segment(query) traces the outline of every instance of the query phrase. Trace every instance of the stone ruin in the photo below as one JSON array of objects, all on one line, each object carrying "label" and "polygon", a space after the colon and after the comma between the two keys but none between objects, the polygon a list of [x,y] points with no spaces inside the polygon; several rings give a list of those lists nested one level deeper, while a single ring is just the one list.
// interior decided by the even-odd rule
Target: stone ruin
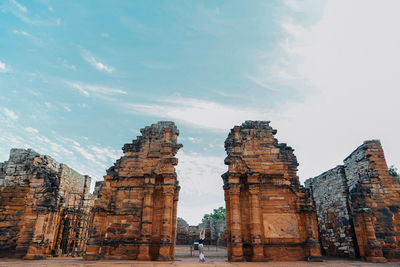
[{"label": "stone ruin", "polygon": [[163,121],[141,129],[142,136],[137,137],[132,143],[124,145],[122,149],[124,154],[112,167],[108,169],[100,190],[98,197],[95,202],[92,230],[85,258],[89,260],[98,259],[126,259],[149,260],[172,260],[174,256],[177,216],[177,205],[179,190],[180,189],[174,167],[179,161],[174,157],[182,145],[177,143],[179,131],[173,122]]},{"label": "stone ruin", "polygon": [[247,121],[240,126],[235,126],[230,132],[225,142],[225,149],[227,153],[225,164],[229,166],[228,171],[222,175],[224,185],[226,208],[226,216],[228,235],[228,260],[233,261],[299,260],[310,259],[317,259],[321,256],[318,235],[315,212],[312,207],[311,197],[306,189],[299,184],[299,179],[296,174],[298,164],[292,148],[278,142],[273,136],[278,132],[270,127],[268,121]]},{"label": "stone ruin", "polygon": [[384,262],[388,260],[400,260],[400,186],[397,177],[393,177],[389,174],[382,147],[378,140],[366,141],[344,160],[344,165],[338,166],[316,177],[306,180],[306,186],[311,189],[316,209],[323,253],[330,256],[337,256],[354,258],[360,257],[367,261],[376,262]]},{"label": "stone ruin", "polygon": [[226,224],[225,220],[221,220],[213,219],[212,218],[203,220],[203,222],[198,225],[194,226],[195,225],[189,225],[183,218],[177,217],[177,228],[176,245],[192,245],[194,241],[198,241],[201,228],[205,230],[205,237],[206,235],[205,244],[208,245],[213,245],[226,246],[226,241],[219,238],[224,234],[226,228]]},{"label": "stone ruin", "polygon": [[88,212],[90,208],[86,204],[90,198],[89,190],[91,178],[78,173],[64,164],[60,164],[50,157],[45,155],[41,155],[30,149],[11,149],[9,160],[0,164],[0,257],[22,257],[26,259],[42,259],[50,255],[76,255],[84,253],[88,232],[89,217]]},{"label": "stone ruin", "polygon": [[177,219],[177,202],[180,189],[174,166],[178,163],[175,156],[181,145],[177,143],[178,131],[173,122],[159,122],[141,130],[142,135],[123,147],[124,155],[108,170],[103,182],[96,182],[93,196],[89,192],[91,177],[83,175],[45,155],[41,155],[30,149],[11,149],[9,160],[0,164],[0,257],[18,257],[28,259],[41,259],[51,256],[83,256],[87,259],[173,260],[175,244],[188,244],[198,239],[200,227],[206,229],[207,240],[213,244],[227,243],[229,261],[301,260],[318,260],[321,255],[319,239],[324,255],[354,258],[360,257],[366,261],[379,262],[400,260],[400,186],[397,178],[389,174],[381,145],[377,140],[367,141],[353,152],[344,160],[344,164],[306,181],[306,188],[300,185],[297,175],[297,161],[292,148],[278,142],[274,137],[277,131],[271,128],[267,121],[247,121],[240,126],[234,126],[225,142],[227,172],[223,175],[226,209],[226,230],[221,222],[207,220],[197,226],[190,226],[182,220]]}]

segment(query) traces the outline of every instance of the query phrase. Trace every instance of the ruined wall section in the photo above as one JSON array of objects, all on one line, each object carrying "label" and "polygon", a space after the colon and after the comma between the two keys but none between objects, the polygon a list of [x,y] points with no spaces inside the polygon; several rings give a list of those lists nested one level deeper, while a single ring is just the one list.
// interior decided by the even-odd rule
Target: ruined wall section
[{"label": "ruined wall section", "polygon": [[[60,184],[70,179],[68,173],[62,174],[62,165],[57,162],[49,156],[39,154],[30,149],[26,150],[22,149],[11,149],[9,160],[3,164],[3,171],[0,188],[0,252],[2,257],[24,257],[28,259],[34,259],[45,258],[55,247],[65,198],[63,197],[68,194],[68,188],[63,191],[60,188]],[[71,187],[75,191],[83,190],[83,188],[76,188]]]},{"label": "ruined wall section", "polygon": [[82,189],[87,197],[89,193],[90,187],[91,179],[88,175],[83,175],[79,173],[65,164],[61,164],[59,169],[60,185],[60,193],[65,199],[66,205],[71,204],[78,201],[82,194]]},{"label": "ruined wall section", "polygon": [[[344,161],[344,166],[340,166],[312,179],[306,180],[306,185],[312,189],[313,197],[317,210],[319,227],[322,245],[326,253],[333,256],[342,256],[346,255],[359,257],[372,262],[383,262],[387,260],[400,260],[400,218],[399,214],[400,200],[400,186],[397,179],[389,174],[382,147],[378,140],[365,141],[365,142],[348,156]],[[334,216],[339,221],[332,226]],[[331,229],[332,234],[325,233],[327,229]],[[334,232],[341,232],[339,236]],[[347,222],[347,213],[350,218]],[[350,222],[350,228],[347,223]]]},{"label": "ruined wall section", "polygon": [[349,204],[354,220],[354,226],[360,252],[360,256],[365,258],[370,261],[384,261],[382,257],[386,259],[400,259],[400,216],[399,212],[400,202],[400,186],[397,179],[393,177],[389,174],[382,147],[378,139],[365,142],[359,147],[348,157],[344,161],[345,168],[349,191]]},{"label": "ruined wall section", "polygon": [[316,218],[309,193],[304,187],[300,186],[297,170],[298,164],[292,148],[278,142],[274,137],[277,131],[271,128],[267,121],[247,121],[240,126],[234,126],[225,142],[225,149],[228,155],[224,162],[229,166],[228,172],[223,175],[226,206],[226,216],[228,247],[228,258],[232,261],[299,260],[315,259],[320,256]]},{"label": "ruined wall section", "polygon": [[205,231],[205,245],[218,245],[218,241],[221,235],[225,232],[226,224],[225,220],[212,219],[212,218],[207,219],[203,219],[202,223],[195,226],[190,225],[183,219],[178,217],[177,230],[177,235],[176,239],[178,245],[189,245],[193,244],[193,242],[198,240],[199,238],[200,231],[204,229]]},{"label": "ruined wall section", "polygon": [[18,256],[22,256],[26,254],[26,249],[20,252],[16,252],[17,243],[21,228],[19,223],[23,223],[26,204],[26,198],[29,191],[29,170],[33,164],[35,156],[36,157],[40,155],[31,150],[12,149],[8,161],[2,163],[2,170],[0,176],[0,256],[5,257],[15,254]]},{"label": "ruined wall section", "polygon": [[142,135],[129,144],[125,144],[123,148],[124,155],[108,170],[95,203],[95,211],[92,230],[87,251],[86,259],[128,259],[151,260],[171,260],[174,256],[177,216],[177,206],[179,187],[174,167],[177,163],[176,154],[181,145],[177,143],[179,131],[173,122],[159,122],[140,130]]},{"label": "ruined wall section", "polygon": [[305,183],[306,187],[311,189],[317,214],[319,232],[319,236],[324,254],[331,256],[339,256],[355,258],[357,246],[354,235],[354,230],[348,208],[348,191],[344,166],[338,166],[312,179],[308,179]]}]

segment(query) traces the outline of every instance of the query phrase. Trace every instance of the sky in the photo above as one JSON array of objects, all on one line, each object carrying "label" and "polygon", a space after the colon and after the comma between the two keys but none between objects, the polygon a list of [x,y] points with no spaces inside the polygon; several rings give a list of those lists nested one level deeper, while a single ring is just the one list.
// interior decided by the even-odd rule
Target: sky
[{"label": "sky", "polygon": [[228,170],[223,161],[226,155],[223,144],[231,128],[247,120],[270,120],[272,127],[278,130],[276,137],[294,148],[299,164],[298,174],[301,182],[336,166],[365,140],[381,139],[388,165],[400,166],[399,134],[400,62],[400,1],[337,0],[269,1],[125,1],[94,1],[2,0],[0,4],[0,161],[8,160],[10,148],[31,148],[40,153],[49,155],[95,180],[102,180],[106,172],[122,154],[121,147],[136,138],[141,128],[161,120],[174,120],[180,130],[179,142],[185,145],[178,154],[177,172],[181,187],[178,214],[191,224],[199,223],[203,215],[224,204],[221,174]]}]

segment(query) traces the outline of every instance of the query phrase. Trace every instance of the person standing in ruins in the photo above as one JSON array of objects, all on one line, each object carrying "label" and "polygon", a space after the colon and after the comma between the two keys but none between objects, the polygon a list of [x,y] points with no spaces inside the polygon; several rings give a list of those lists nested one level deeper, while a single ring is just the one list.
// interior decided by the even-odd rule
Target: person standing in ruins
[{"label": "person standing in ruins", "polygon": [[203,229],[200,231],[199,242],[199,261],[204,262],[205,260],[204,252],[204,248],[203,244],[205,239],[205,229]]}]

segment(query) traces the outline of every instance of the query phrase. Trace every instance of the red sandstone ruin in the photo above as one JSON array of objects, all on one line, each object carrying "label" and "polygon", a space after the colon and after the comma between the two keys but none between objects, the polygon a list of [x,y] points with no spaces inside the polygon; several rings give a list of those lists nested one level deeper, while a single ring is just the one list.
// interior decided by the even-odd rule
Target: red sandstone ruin
[{"label": "red sandstone ruin", "polygon": [[85,259],[126,259],[149,260],[172,260],[174,256],[175,238],[176,234],[178,193],[180,189],[174,167],[178,162],[175,156],[177,152],[183,145],[177,143],[179,131],[173,122],[163,121],[141,129],[142,136],[137,137],[132,143],[124,145],[123,149],[124,155],[108,170],[95,203],[92,230]]},{"label": "red sandstone ruin", "polygon": [[[234,126],[225,142],[227,172],[223,176],[226,207],[226,230],[221,235],[221,229],[211,221],[204,223],[210,241],[226,240],[228,247],[228,260],[233,261],[303,260],[318,260],[321,255],[319,239],[325,255],[355,258],[360,257],[369,262],[400,261],[400,187],[397,177],[390,177],[380,142],[376,140],[366,141],[344,160],[344,164],[306,181],[306,188],[302,187],[296,174],[298,164],[292,148],[278,142],[274,137],[277,131],[272,129],[266,121],[247,121],[240,126]],[[83,175],[45,155],[40,155],[32,150],[12,149],[9,160],[0,164],[0,257],[21,257],[27,259],[42,259],[50,256],[82,256],[87,259],[173,260],[177,231],[177,202],[180,189],[174,166],[178,164],[175,156],[181,145],[176,142],[179,132],[173,122],[160,122],[140,130],[143,135],[123,147],[124,155],[108,170],[103,182],[97,182],[92,196],[89,192],[90,177]],[[191,231],[189,226],[181,222],[179,241],[185,244],[191,243],[198,237],[197,230]]]},{"label": "red sandstone ruin", "polygon": [[397,177],[393,177],[389,174],[382,147],[378,140],[366,141],[344,160],[344,164],[306,181],[306,186],[311,188],[317,212],[317,216],[323,252],[327,255],[355,258],[360,257],[367,261],[375,262],[396,261],[400,261],[400,185]]},{"label": "red sandstone ruin", "polygon": [[30,149],[11,149],[9,160],[0,164],[0,257],[22,257],[26,259],[43,259],[50,255],[82,255],[85,251],[89,225],[90,177],[81,175],[64,164],[60,164],[50,157],[45,155],[41,155]]},{"label": "red sandstone ruin", "polygon": [[277,131],[271,128],[268,121],[247,121],[240,126],[235,126],[230,132],[225,142],[225,149],[227,153],[225,164],[229,166],[228,172],[223,175],[226,207],[226,222],[228,233],[228,260],[233,261],[301,260],[310,259],[317,259],[321,256],[318,235],[315,212],[312,207],[311,198],[308,191],[299,184],[299,179],[296,174],[298,164],[292,148],[278,142],[274,137]]}]

